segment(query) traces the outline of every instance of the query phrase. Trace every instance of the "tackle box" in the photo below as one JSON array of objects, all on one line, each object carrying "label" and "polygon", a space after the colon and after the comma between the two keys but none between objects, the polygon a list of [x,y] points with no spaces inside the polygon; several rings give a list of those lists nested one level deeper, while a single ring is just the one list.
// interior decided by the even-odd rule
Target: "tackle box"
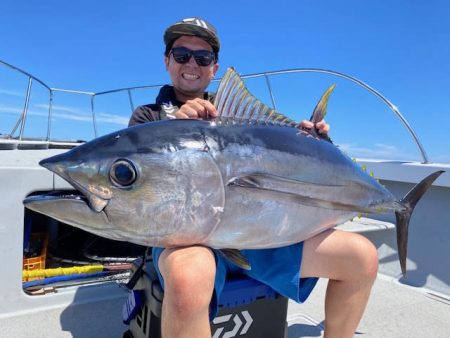
[{"label": "tackle box", "polygon": [[[287,321],[286,323],[288,299],[278,294],[271,288],[257,281],[242,275],[237,275],[227,280],[219,300],[219,307],[218,314],[211,323],[212,338],[231,337],[260,337],[283,338],[287,337]],[[123,318],[125,323],[129,325],[129,329],[123,335],[127,338],[161,338],[161,314],[162,302],[164,295],[151,260],[147,260],[138,279],[130,293],[127,301],[123,307]],[[135,272],[143,260],[138,260],[133,264]]]},{"label": "tackle box", "polygon": [[27,254],[24,249],[23,266],[23,276],[22,281],[30,281],[35,280],[40,278],[32,277],[28,277],[25,273],[29,271],[41,269],[45,269],[46,265],[47,250],[48,244],[48,233],[32,233],[30,236],[29,245],[27,242],[27,247],[33,247],[31,251],[35,252],[32,256],[28,257],[26,256]]}]

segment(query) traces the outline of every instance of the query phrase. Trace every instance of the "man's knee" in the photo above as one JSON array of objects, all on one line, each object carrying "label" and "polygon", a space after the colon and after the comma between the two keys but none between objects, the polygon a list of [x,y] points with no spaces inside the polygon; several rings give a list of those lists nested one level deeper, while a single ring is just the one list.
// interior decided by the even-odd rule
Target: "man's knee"
[{"label": "man's knee", "polygon": [[164,250],[159,259],[158,265],[164,279],[165,299],[172,310],[177,312],[181,316],[189,316],[199,311],[204,311],[209,305],[213,293],[216,267],[214,255],[211,250],[203,247],[191,247],[193,248],[171,249]]},{"label": "man's knee", "polygon": [[378,260],[377,251],[373,244],[365,237],[358,234],[336,230],[328,230],[305,241],[302,262],[302,277],[323,277],[335,280],[371,280],[376,278],[378,267]]},{"label": "man's knee", "polygon": [[353,253],[353,258],[356,265],[357,263],[357,271],[360,277],[372,280],[376,278],[378,270],[378,255],[377,250],[373,243],[365,237],[361,235],[356,235],[349,241],[349,245],[351,245]]}]

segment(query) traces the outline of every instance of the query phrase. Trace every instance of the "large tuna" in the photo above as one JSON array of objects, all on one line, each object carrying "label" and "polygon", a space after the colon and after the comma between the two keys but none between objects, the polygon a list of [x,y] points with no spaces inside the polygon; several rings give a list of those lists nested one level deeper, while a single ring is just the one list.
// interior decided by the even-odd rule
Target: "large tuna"
[{"label": "large tuna", "polygon": [[[215,120],[169,120],[143,124],[109,134],[77,147],[66,153],[43,160],[40,164],[64,178],[81,193],[55,193],[27,198],[24,202],[27,207],[71,225],[105,237],[150,246],[172,247],[199,244],[214,248],[241,249],[280,247],[305,240],[358,214],[392,210],[396,212],[399,253],[403,274],[406,270],[406,249],[409,218],[416,203],[425,191],[442,172],[436,172],[420,183],[401,201],[396,201],[393,195],[332,144],[298,128],[293,121],[275,112],[250,95],[238,75],[230,68],[219,86],[215,104],[220,114]],[[330,90],[322,98],[313,114],[312,120],[320,120],[324,114]]]}]

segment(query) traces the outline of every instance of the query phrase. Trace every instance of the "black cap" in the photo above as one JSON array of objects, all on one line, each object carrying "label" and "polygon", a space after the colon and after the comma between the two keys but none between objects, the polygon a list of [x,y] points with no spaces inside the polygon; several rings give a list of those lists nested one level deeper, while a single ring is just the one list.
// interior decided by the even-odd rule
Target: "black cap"
[{"label": "black cap", "polygon": [[211,24],[205,20],[197,17],[192,17],[190,18],[186,18],[174,24],[167,28],[164,34],[164,41],[166,45],[166,55],[169,52],[175,40],[182,36],[188,35],[189,36],[195,36],[200,38],[204,40],[210,44],[217,57],[217,55],[220,49],[220,43],[217,35],[217,31],[215,27]]}]

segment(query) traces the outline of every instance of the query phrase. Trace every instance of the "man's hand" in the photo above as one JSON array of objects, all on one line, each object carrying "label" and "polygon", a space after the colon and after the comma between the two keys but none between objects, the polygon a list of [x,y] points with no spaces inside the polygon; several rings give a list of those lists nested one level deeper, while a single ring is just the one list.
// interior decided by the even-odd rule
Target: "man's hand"
[{"label": "man's hand", "polygon": [[302,120],[297,127],[302,128],[309,130],[315,127],[316,128],[319,133],[325,135],[327,135],[328,134],[330,129],[330,125],[325,122],[325,120],[322,120],[315,124],[315,126],[314,125],[313,123],[307,120]]},{"label": "man's hand", "polygon": [[184,104],[176,111],[175,116],[178,119],[204,119],[213,118],[217,116],[217,111],[212,103],[203,99],[197,98],[195,99],[186,101],[186,103]]}]

